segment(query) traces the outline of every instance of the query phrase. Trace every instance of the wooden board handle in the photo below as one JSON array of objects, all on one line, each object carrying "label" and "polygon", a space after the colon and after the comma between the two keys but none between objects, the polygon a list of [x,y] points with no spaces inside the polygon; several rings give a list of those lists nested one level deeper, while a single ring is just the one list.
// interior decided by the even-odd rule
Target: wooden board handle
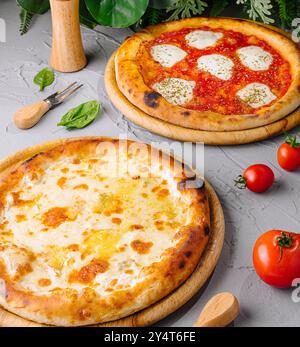
[{"label": "wooden board handle", "polygon": [[52,68],[61,72],[74,72],[80,70],[86,66],[87,62],[83,47],[80,29],[79,10],[79,0],[50,0],[52,19],[52,51],[50,61]]},{"label": "wooden board handle", "polygon": [[18,110],[15,114],[13,118],[13,120],[16,126],[21,129],[27,129],[32,127],[39,122],[39,121],[42,117],[49,109],[49,105],[47,102],[43,101],[39,101],[39,102],[29,105],[26,106]]},{"label": "wooden board handle", "polygon": [[226,292],[225,293],[221,293],[214,296],[206,305],[200,315],[197,321],[194,325],[194,327],[226,327],[238,316],[239,312],[239,305],[238,301],[234,295],[230,293]]}]

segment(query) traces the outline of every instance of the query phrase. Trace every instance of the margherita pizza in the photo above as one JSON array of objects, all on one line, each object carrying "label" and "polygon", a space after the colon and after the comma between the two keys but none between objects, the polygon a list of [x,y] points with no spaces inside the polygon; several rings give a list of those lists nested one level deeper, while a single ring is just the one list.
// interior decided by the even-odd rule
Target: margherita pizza
[{"label": "margherita pizza", "polygon": [[300,53],[295,43],[280,33],[255,23],[236,19],[214,18],[193,18],[152,26],[130,37],[118,50],[115,58],[116,78],[119,89],[130,102],[151,116],[185,127],[213,131],[226,131],[247,129],[266,125],[282,118],[296,109],[300,104]]},{"label": "margherita pizza", "polygon": [[0,186],[0,304],[6,309],[28,319],[43,323],[64,326],[85,325],[115,320],[135,312],[157,301],[178,287],[192,272],[197,264],[209,238],[210,225],[209,208],[202,180],[197,180],[190,170],[183,170],[182,164],[167,155],[144,144],[130,141],[126,142],[104,138],[95,140],[69,140],[58,146],[39,154],[25,162],[3,180]]}]

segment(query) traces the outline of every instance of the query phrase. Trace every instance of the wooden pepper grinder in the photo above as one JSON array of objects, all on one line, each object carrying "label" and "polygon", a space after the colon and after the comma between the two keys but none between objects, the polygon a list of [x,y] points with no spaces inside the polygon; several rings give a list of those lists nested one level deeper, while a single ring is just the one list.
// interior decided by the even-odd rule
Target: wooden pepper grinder
[{"label": "wooden pepper grinder", "polygon": [[62,72],[74,72],[80,70],[86,66],[87,62],[83,47],[80,29],[79,10],[79,0],[50,0],[52,19],[52,33],[53,37],[52,44],[52,51],[50,60],[50,64],[54,70]]}]

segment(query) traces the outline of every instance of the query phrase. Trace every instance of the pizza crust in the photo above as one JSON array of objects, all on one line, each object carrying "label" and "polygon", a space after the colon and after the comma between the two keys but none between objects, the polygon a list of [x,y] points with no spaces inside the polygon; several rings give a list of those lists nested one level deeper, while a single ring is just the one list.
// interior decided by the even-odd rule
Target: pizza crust
[{"label": "pizza crust", "polygon": [[[297,108],[300,104],[300,53],[296,44],[280,33],[269,29],[253,22],[238,19],[216,18],[194,18],[165,23],[149,27],[126,40],[116,53],[115,60],[116,78],[119,89],[128,100],[134,105],[143,111],[152,116],[183,127],[197,129],[212,131],[230,131],[248,129],[258,127],[272,123],[283,118]],[[270,106],[262,107],[256,114],[236,115],[225,115],[209,111],[198,111],[186,108],[179,105],[173,105],[168,102],[158,93],[146,85],[140,72],[136,58],[140,45],[145,42],[150,41],[157,37],[164,32],[175,31],[185,28],[198,28],[201,26],[208,26],[214,29],[221,28],[227,30],[232,30],[240,32],[246,35],[254,35],[258,38],[265,41],[282,55],[284,59],[289,62],[291,68],[292,82],[286,94],[279,100]]]},{"label": "pizza crust", "polygon": [[[11,276],[0,253],[0,275],[1,281],[0,304],[6,309],[25,318],[42,323],[65,326],[83,325],[94,324],[118,319],[133,313],[152,304],[166,295],[179,286],[193,271],[207,243],[209,236],[209,208],[204,187],[194,188],[186,188],[186,175],[181,175],[177,181],[178,192],[189,204],[189,208],[191,215],[191,223],[182,226],[176,236],[179,240],[175,247],[168,249],[160,261],[148,266],[142,270],[144,274],[144,280],[127,289],[115,291],[104,297],[100,296],[87,285],[76,292],[73,287],[68,286],[49,292],[41,291],[37,293],[24,288],[19,279]],[[78,159],[94,156],[97,146],[103,141],[110,141],[116,145],[117,140],[104,139],[100,140],[90,140],[72,141],[43,153],[37,155],[23,164],[1,182],[1,192],[0,197],[1,213],[3,217],[3,209],[8,207],[6,199],[9,193],[18,185],[25,175],[43,177],[43,173],[50,164],[58,162],[62,158],[71,158]],[[182,172],[182,164],[172,159],[172,172]],[[148,146],[142,148],[145,155],[152,149]],[[163,156],[163,165],[169,157]],[[31,266],[34,267],[35,258],[33,256]],[[137,249],[142,246],[140,244],[136,244]]]}]

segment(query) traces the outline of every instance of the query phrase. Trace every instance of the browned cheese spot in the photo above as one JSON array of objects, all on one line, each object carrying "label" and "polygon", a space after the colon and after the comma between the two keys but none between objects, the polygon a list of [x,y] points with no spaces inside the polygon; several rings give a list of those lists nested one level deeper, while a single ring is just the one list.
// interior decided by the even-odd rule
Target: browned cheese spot
[{"label": "browned cheese spot", "polygon": [[72,163],[76,165],[80,164],[81,162],[81,160],[77,158],[73,159]]},{"label": "browned cheese spot", "polygon": [[72,189],[77,190],[88,190],[88,188],[89,188],[87,184],[81,184],[76,186]]},{"label": "browned cheese spot", "polygon": [[122,219],[118,218],[112,218],[112,223],[115,224],[120,225],[122,221]]},{"label": "browned cheese spot", "polygon": [[114,287],[117,283],[119,281],[117,280],[119,279],[113,279],[112,281],[111,279],[110,286]]},{"label": "browned cheese spot", "polygon": [[67,247],[71,252],[73,252],[79,251],[79,245],[77,244],[72,244]]},{"label": "browned cheese spot", "polygon": [[153,245],[153,243],[151,242],[144,242],[140,240],[135,240],[130,243],[132,244],[130,244],[133,250],[140,254],[148,254],[150,250],[150,249]]},{"label": "browned cheese spot", "polygon": [[52,283],[50,279],[42,278],[43,279],[39,279],[38,284],[39,286],[44,287],[50,286]]},{"label": "browned cheese spot", "polygon": [[107,271],[109,267],[109,263],[105,260],[101,259],[93,259],[89,264],[81,268],[79,271],[75,270],[72,271],[69,277],[69,281],[70,283],[74,282],[78,282],[84,284],[88,284],[92,282],[99,273],[103,273]]},{"label": "browned cheese spot", "polygon": [[4,230],[8,223],[8,221],[3,221],[5,222],[0,223],[0,230]]},{"label": "browned cheese spot", "polygon": [[162,231],[164,230],[164,221],[160,220],[158,220],[154,222],[155,226],[157,230]]},{"label": "browned cheese spot", "polygon": [[83,308],[81,309],[79,309],[78,312],[78,316],[79,320],[83,321],[87,319],[91,316],[91,314],[90,310]]},{"label": "browned cheese spot", "polygon": [[21,279],[24,276],[29,273],[33,271],[32,267],[30,263],[26,263],[24,264],[19,264],[16,270],[15,277],[14,275],[14,280],[17,281]]},{"label": "browned cheese spot", "polygon": [[15,206],[19,206],[32,205],[34,204],[34,200],[24,200],[20,198],[21,192],[12,192],[13,201],[13,205]]},{"label": "browned cheese spot", "polygon": [[20,223],[27,220],[27,217],[25,215],[21,214],[22,215],[16,215],[16,222],[19,223]]},{"label": "browned cheese spot", "polygon": [[49,227],[56,228],[60,225],[66,221],[70,220],[67,213],[67,208],[55,207],[50,209],[45,213],[44,214],[42,218],[42,222],[45,226]]},{"label": "browned cheese spot", "polygon": [[145,228],[141,225],[137,224],[132,224],[134,225],[131,225],[129,229],[132,231],[137,230],[142,230]]},{"label": "browned cheese spot", "polygon": [[159,198],[163,198],[167,197],[170,193],[168,189],[162,189],[157,192],[157,197]]},{"label": "browned cheese spot", "polygon": [[67,179],[66,177],[62,177],[58,179],[57,184],[61,189],[63,189],[67,180]]}]

